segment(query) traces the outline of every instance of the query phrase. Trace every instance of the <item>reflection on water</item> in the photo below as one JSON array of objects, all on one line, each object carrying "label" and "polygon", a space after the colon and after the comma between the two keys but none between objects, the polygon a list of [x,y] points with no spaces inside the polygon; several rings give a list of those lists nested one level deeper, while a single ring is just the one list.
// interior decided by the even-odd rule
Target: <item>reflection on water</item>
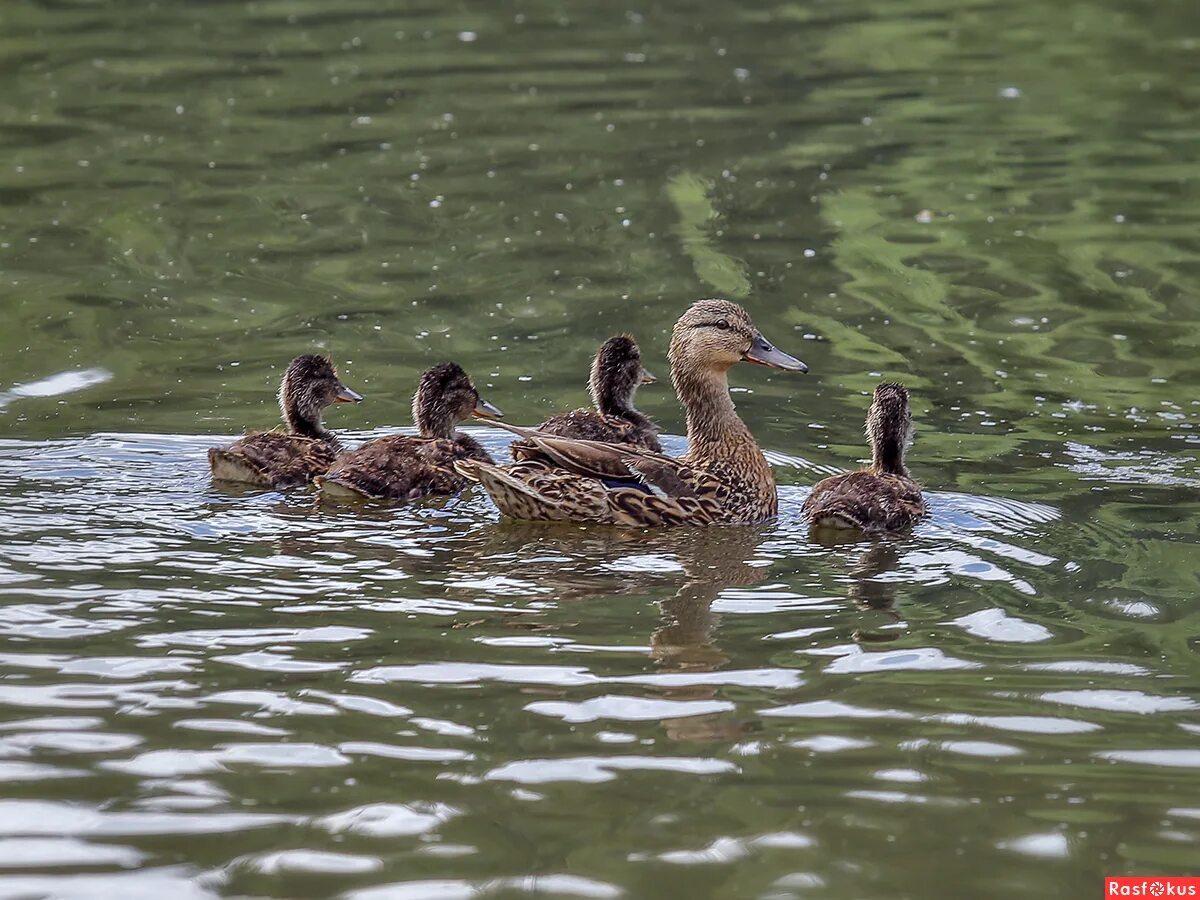
[{"label": "reflection on water", "polygon": [[[0,427],[0,896],[571,897],[686,897],[1092,896],[1108,873],[1193,873],[1200,829],[1197,572],[1200,296],[1194,13],[1188,5],[904,0],[626,7],[584,3],[94,4],[0,3]],[[744,301],[766,333],[813,366],[802,384],[760,369],[731,371],[739,411],[762,439],[782,486],[780,520],[760,528],[670,532],[532,527],[501,521],[479,491],[417,507],[319,505],[309,491],[285,495],[210,484],[203,452],[220,435],[275,425],[279,368],[301,350],[328,350],[369,400],[335,419],[356,441],[403,423],[418,372],[453,357],[520,423],[580,404],[592,350],[617,328],[635,331],[652,370],[663,372],[669,327],[688,300],[719,292]],[[813,543],[798,513],[809,484],[859,458],[868,392],[883,377],[910,385],[918,431],[911,466],[929,490],[932,515],[903,540]],[[663,384],[638,396],[669,434],[684,426]]]},{"label": "reflection on water", "polygon": [[24,384],[18,384],[6,391],[0,391],[0,412],[13,401],[23,398],[46,398],[83,390],[111,379],[111,373],[100,368],[62,372]]}]

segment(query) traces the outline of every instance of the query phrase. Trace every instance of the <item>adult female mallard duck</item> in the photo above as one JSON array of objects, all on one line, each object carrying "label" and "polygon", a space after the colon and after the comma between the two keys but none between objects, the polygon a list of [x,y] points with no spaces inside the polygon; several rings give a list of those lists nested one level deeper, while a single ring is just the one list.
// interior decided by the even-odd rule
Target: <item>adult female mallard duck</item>
[{"label": "adult female mallard duck", "polygon": [[360,402],[362,397],[341,382],[331,361],[319,355],[307,354],[293,359],[283,375],[278,396],[283,419],[289,430],[251,433],[225,448],[210,448],[208,455],[213,479],[246,483],[275,488],[295,487],[306,484],[329,467],[341,449],[336,436],[325,428],[322,419],[323,408],[337,402]]},{"label": "adult female mallard duck", "polygon": [[906,451],[912,439],[912,419],[907,388],[899,384],[885,381],[876,387],[866,422],[866,432],[872,453],[872,465],[858,471],[826,478],[815,485],[802,507],[802,513],[813,527],[856,528],[868,533],[901,531],[910,527],[927,512],[919,484],[910,476],[906,464]]},{"label": "adult female mallard duck", "polygon": [[467,483],[452,467],[457,460],[478,460],[489,463],[493,459],[473,437],[457,431],[455,426],[473,415],[488,418],[502,416],[499,409],[481,398],[471,379],[459,365],[447,361],[424,372],[414,396],[412,409],[419,436],[391,436],[373,440],[339,457],[327,473],[317,480],[324,494],[413,501],[430,494],[448,494],[460,490]]},{"label": "adult female mallard duck", "polygon": [[[578,409],[546,420],[536,428],[541,434],[621,444],[662,452],[657,428],[651,420],[635,408],[633,400],[639,385],[653,383],[656,379],[642,364],[640,350],[632,335],[619,335],[609,339],[601,346],[593,360],[589,381],[589,391],[596,410]],[[533,443],[520,439],[511,446],[514,460],[539,458]]]},{"label": "adult female mallard duck", "polygon": [[616,444],[561,438],[530,429],[499,425],[532,442],[542,459],[502,466],[476,461],[457,462],[456,470],[483,484],[503,514],[524,520],[552,520],[646,526],[756,523],[775,516],[779,504],[771,470],[748,428],[737,415],[728,389],[727,370],[741,360],[790,371],[807,372],[805,364],[772,346],[757,329],[744,309],[728,300],[710,299],[695,302],[675,324],[669,354],[673,384],[687,415],[688,453],[678,458]]}]

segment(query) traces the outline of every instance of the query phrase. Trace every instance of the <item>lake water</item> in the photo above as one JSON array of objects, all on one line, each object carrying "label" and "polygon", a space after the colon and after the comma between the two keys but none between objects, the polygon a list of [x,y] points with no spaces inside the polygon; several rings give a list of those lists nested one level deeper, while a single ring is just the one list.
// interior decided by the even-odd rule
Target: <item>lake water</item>
[{"label": "lake water", "polygon": [[[304,2],[8,2],[0,11],[0,682],[0,896],[467,898],[1101,897],[1104,874],[1200,874],[1200,178],[1200,38],[1191,4],[898,1],[684,4]],[[612,332],[633,330],[661,376],[670,325],[690,300],[710,294],[742,300],[768,337],[812,367],[806,377],[741,366],[731,374],[739,409],[777,466],[782,516],[765,527],[647,532],[502,523],[481,492],[419,507],[347,506],[210,484],[204,449],[276,418],[274,386],[291,355],[328,350],[367,402],[329,415],[354,441],[404,425],[418,371],[453,357],[517,423],[582,404],[589,354]],[[932,516],[903,541],[812,543],[797,514],[808,484],[863,457],[862,422],[871,387],[884,376],[910,385],[919,430],[911,466],[930,491]],[[640,405],[677,436],[683,423],[667,384],[644,388]]]}]

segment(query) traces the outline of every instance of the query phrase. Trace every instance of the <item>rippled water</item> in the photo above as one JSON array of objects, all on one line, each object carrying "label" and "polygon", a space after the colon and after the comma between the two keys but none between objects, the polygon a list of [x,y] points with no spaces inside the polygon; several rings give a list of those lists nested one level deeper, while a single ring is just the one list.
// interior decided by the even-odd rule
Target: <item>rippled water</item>
[{"label": "rippled water", "polygon": [[[970,2],[713,3],[636,8],[577,3],[91,3],[9,1],[0,12],[0,480],[0,896],[551,897],[1099,897],[1103,874],[1197,874],[1200,830],[1200,366],[1200,208],[1195,175],[1200,49],[1189,4]],[[633,328],[659,371],[670,325],[688,300],[713,293],[742,299],[768,337],[812,366],[808,377],[734,371],[737,405],[767,448],[781,484],[781,519],[765,527],[651,532],[505,524],[479,492],[417,508],[317,504],[313,496],[218,488],[207,479],[204,449],[246,427],[268,427],[280,368],[296,351],[328,349],[368,402],[330,415],[356,441],[403,423],[418,370],[453,356],[518,423],[581,403],[588,354],[613,330]],[[931,490],[932,516],[904,541],[811,543],[796,515],[809,483],[860,458],[867,393],[881,376],[912,386],[919,431],[912,467]],[[643,390],[641,405],[677,435],[679,411],[663,385]]]}]

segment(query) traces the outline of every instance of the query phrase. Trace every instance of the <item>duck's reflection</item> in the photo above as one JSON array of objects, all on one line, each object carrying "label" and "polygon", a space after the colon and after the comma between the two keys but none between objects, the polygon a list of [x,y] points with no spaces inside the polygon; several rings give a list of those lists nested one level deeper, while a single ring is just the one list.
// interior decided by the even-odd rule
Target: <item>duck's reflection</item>
[{"label": "duck's reflection", "polygon": [[893,582],[881,577],[898,568],[900,560],[900,552],[895,542],[874,543],[848,567],[850,581],[847,596],[859,609],[879,611],[887,617],[888,631],[859,627],[852,635],[855,641],[877,643],[895,641],[903,632],[893,627],[898,623],[903,623],[903,618],[897,607],[896,587]]},{"label": "duck's reflection", "polygon": [[[768,534],[770,526],[737,526],[646,531],[593,526],[533,525],[502,522],[491,528],[479,549],[490,571],[497,567],[547,590],[562,604],[642,595],[662,597],[664,582],[678,584],[672,595],[658,601],[660,617],[650,636],[650,655],[662,675],[675,676],[715,671],[730,661],[715,639],[720,617],[712,611],[712,604],[724,590],[763,582],[769,574],[769,561],[755,556]],[[732,741],[755,729],[756,723],[725,713],[662,719],[662,726],[671,739],[693,741]],[[650,687],[656,697],[680,701],[715,699],[719,688],[710,682],[668,676]]]},{"label": "duck's reflection", "polygon": [[766,529],[760,526],[731,526],[720,528],[701,528],[659,535],[664,551],[674,555],[684,573],[684,580],[673,596],[660,602],[661,622],[651,635],[651,653],[662,669],[676,671],[712,671],[728,661],[715,642],[715,631],[720,619],[711,609],[713,601],[727,588],[753,585],[766,579],[768,572],[767,561],[755,559],[755,552],[766,536]]},{"label": "duck's reflection", "polygon": [[662,594],[664,582],[683,580],[672,596],[658,602],[662,618],[650,637],[652,657],[669,670],[711,670],[727,660],[714,643],[713,635],[718,619],[711,613],[711,603],[725,588],[755,584],[767,577],[767,561],[754,559],[755,551],[765,538],[766,527],[737,526],[662,530],[638,530],[599,526],[580,526],[502,522],[481,530],[477,558],[489,571],[500,571],[537,585],[540,593],[565,603]]},{"label": "duck's reflection", "polygon": [[[679,537],[676,552],[681,559],[686,577],[673,596],[660,603],[662,620],[651,636],[651,654],[662,670],[670,672],[712,672],[729,661],[715,640],[720,616],[712,612],[712,604],[722,592],[730,588],[748,586],[765,581],[769,571],[767,561],[755,558],[755,552],[765,539],[767,530],[761,527],[739,527],[695,529]],[[759,721],[735,714],[716,713],[664,720],[662,724],[667,736],[676,741],[709,742],[734,742],[759,729]],[[661,687],[661,695],[680,700],[699,700],[715,698],[717,691],[715,684],[685,683]]]},{"label": "duck's reflection", "polygon": [[[900,546],[905,540],[903,536],[883,537],[868,536],[859,531],[836,529],[810,529],[808,539],[830,550],[840,551],[848,561],[846,571],[849,581],[847,598],[861,609],[882,611],[895,621],[903,621],[897,607],[895,585],[881,576],[898,569],[901,557]],[[868,632],[856,632],[856,639],[872,640]],[[852,550],[862,547],[862,551],[855,556]],[[877,639],[892,640],[895,636],[888,636]]]}]

